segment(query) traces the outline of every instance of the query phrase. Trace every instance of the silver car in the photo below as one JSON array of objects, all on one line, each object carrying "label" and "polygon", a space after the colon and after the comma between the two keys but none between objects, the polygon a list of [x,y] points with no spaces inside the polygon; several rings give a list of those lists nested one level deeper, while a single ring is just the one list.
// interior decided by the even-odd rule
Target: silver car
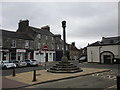
[{"label": "silver car", "polygon": [[27,66],[27,63],[25,61],[21,60],[11,60],[11,62],[16,64],[17,67],[23,67]]},{"label": "silver car", "polygon": [[10,60],[5,60],[1,62],[2,66],[2,69],[13,68],[17,67],[15,66],[17,65],[8,61]]},{"label": "silver car", "polygon": [[39,62],[35,60],[27,59],[29,60],[24,60],[27,64],[27,66],[38,66]]}]

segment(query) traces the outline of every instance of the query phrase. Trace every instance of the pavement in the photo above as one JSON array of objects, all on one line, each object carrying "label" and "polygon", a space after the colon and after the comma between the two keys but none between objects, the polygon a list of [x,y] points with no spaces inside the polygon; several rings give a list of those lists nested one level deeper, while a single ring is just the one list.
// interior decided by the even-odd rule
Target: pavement
[{"label": "pavement", "polygon": [[82,68],[83,72],[73,73],[68,73],[70,74],[66,73],[51,73],[46,71],[48,70],[37,70],[36,73],[36,80],[38,80],[33,82],[33,70],[32,72],[28,72],[16,74],[16,76],[8,75],[10,76],[3,76],[2,79],[3,79],[2,88],[20,88],[22,87],[31,88],[35,85],[44,83],[56,81],[60,80],[73,78],[83,76],[89,75],[97,73],[106,72],[111,70],[109,69],[104,69],[88,68]]}]

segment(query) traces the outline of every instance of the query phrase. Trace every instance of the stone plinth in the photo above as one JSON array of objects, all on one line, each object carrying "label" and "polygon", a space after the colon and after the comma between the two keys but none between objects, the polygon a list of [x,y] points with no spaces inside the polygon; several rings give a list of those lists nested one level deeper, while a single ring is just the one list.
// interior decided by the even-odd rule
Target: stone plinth
[{"label": "stone plinth", "polygon": [[48,72],[57,73],[74,73],[83,71],[83,70],[74,65],[72,65],[74,64],[68,61],[64,60],[60,62],[53,66],[49,69],[47,70]]}]

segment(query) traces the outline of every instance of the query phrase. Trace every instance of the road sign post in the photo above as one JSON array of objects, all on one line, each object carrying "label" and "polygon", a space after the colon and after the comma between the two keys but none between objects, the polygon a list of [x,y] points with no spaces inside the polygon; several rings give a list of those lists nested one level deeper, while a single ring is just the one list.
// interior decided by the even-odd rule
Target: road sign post
[{"label": "road sign post", "polygon": [[45,50],[45,71],[46,69],[46,51],[48,51],[48,46],[44,46],[43,49],[44,52]]}]

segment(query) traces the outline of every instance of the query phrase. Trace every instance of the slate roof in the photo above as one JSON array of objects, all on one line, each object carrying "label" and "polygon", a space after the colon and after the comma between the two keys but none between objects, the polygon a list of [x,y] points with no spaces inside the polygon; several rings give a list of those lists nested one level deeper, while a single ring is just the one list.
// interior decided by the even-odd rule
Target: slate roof
[{"label": "slate roof", "polygon": [[2,37],[14,38],[27,40],[33,40],[33,39],[29,37],[29,36],[24,33],[19,32],[15,32],[6,30],[0,29],[2,32]]},{"label": "slate roof", "polygon": [[98,41],[93,43],[87,46],[100,46],[113,45],[120,45],[120,36],[116,36],[118,37],[110,37],[102,38],[102,41]]},{"label": "slate roof", "polygon": [[53,36],[55,35],[49,31],[45,29],[41,29],[29,26],[29,30],[30,29],[36,32],[37,33],[44,35]]}]

